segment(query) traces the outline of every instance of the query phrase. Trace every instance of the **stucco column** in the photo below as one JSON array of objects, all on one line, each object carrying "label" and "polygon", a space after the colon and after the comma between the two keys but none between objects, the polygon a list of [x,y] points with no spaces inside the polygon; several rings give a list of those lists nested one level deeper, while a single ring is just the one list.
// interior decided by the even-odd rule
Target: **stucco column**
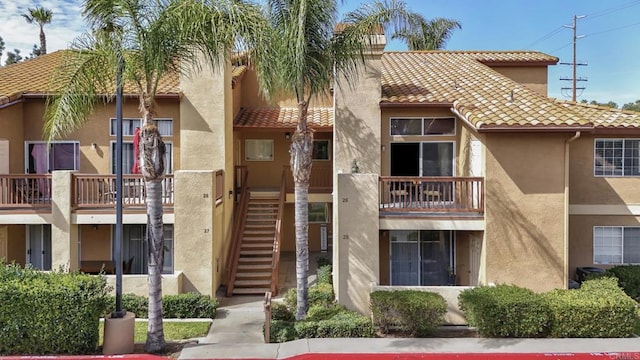
[{"label": "stucco column", "polygon": [[193,291],[213,296],[218,286],[214,276],[215,268],[214,240],[215,182],[215,172],[208,170],[197,171],[193,170],[179,170],[174,173],[174,206],[175,222],[174,229],[175,243],[174,266],[177,271],[182,271],[185,277],[183,281],[182,290],[186,292]]},{"label": "stucco column", "polygon": [[52,174],[52,216],[53,218],[51,231],[52,249],[52,269],[56,270],[61,267],[68,267],[70,271],[79,269],[78,258],[78,224],[72,224],[71,218],[72,212],[72,177],[73,171],[54,171]]},{"label": "stucco column", "polygon": [[378,174],[338,174],[338,202],[333,206],[337,208],[338,218],[338,231],[334,237],[334,288],[338,302],[350,308],[363,313],[369,313],[369,295],[372,283],[379,283],[379,231],[378,208]]}]

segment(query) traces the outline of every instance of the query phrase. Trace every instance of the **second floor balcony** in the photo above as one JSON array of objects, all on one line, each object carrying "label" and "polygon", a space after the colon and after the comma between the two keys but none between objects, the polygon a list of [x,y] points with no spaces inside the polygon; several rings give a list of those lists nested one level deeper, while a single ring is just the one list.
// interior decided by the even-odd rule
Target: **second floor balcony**
[{"label": "second floor balcony", "polygon": [[480,177],[416,177],[384,176],[379,180],[380,208],[380,215],[425,214],[448,215],[483,216],[484,210],[484,178]]}]

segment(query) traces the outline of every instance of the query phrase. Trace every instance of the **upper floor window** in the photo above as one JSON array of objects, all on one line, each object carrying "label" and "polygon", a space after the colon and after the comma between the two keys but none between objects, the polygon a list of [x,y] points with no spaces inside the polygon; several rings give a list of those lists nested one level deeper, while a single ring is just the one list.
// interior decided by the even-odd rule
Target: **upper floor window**
[{"label": "upper floor window", "polygon": [[[133,174],[133,166],[135,162],[135,152],[133,142],[129,141],[125,141],[122,145],[123,163],[123,174]],[[165,142],[165,174],[171,174],[173,171],[173,146],[172,142]],[[114,175],[116,172],[116,141],[111,141],[111,170]]]},{"label": "upper floor window", "polygon": [[596,139],[594,149],[594,174],[597,176],[640,176],[640,139]]},{"label": "upper floor window", "polygon": [[79,161],[80,155],[79,142],[75,141],[57,141],[50,143],[47,147],[47,143],[40,141],[36,142],[26,142],[26,173],[49,173],[56,170],[79,170]]},{"label": "upper floor window", "polygon": [[594,226],[593,249],[593,260],[594,264],[640,264],[640,227],[604,226]]},{"label": "upper floor window", "polygon": [[313,143],[313,147],[312,156],[313,160],[330,160],[330,153],[329,140],[314,140]]},{"label": "upper floor window", "polygon": [[391,127],[390,132],[391,135],[455,135],[455,118],[392,118],[390,122]]},{"label": "upper floor window", "polygon": [[[138,118],[123,118],[122,122],[123,126],[123,136],[133,136],[136,128],[141,127],[142,123],[142,120]],[[159,131],[162,136],[173,136],[173,120],[169,118],[157,118],[159,119],[154,119]],[[117,120],[114,118],[110,118],[110,136],[116,136],[116,124]]]},{"label": "upper floor window", "polygon": [[274,161],[274,141],[271,139],[245,139],[245,160],[250,161]]}]

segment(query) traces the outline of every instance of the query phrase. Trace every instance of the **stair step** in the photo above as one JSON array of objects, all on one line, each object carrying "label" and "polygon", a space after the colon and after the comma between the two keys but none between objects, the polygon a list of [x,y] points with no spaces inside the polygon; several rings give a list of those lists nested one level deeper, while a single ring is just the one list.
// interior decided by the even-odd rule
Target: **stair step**
[{"label": "stair step", "polygon": [[250,228],[248,229],[265,228],[273,228],[274,226],[274,224],[272,223],[270,224],[247,224],[245,225],[245,229]]},{"label": "stair step", "polygon": [[275,233],[275,229],[270,230],[272,231],[266,230],[245,230],[243,233],[243,235],[272,235]]},{"label": "stair step", "polygon": [[266,279],[262,280],[236,280],[234,283],[234,290],[239,287],[260,287],[267,286],[267,287],[271,285],[271,279]]},{"label": "stair step", "polygon": [[256,271],[265,270],[271,271],[271,264],[239,264],[236,271],[240,272],[241,270],[246,271]]},{"label": "stair step", "polygon": [[245,243],[243,242],[242,246],[241,244],[241,249],[268,249],[272,249],[273,245],[271,242],[255,242]]},{"label": "stair step", "polygon": [[246,218],[246,222],[254,223],[257,222],[262,222],[268,224],[272,226],[275,224],[276,220],[275,218],[271,217],[272,216],[261,218],[263,217],[258,216],[254,216],[252,217],[248,217]]},{"label": "stair step", "polygon": [[271,291],[271,289],[267,287],[262,287],[258,288],[234,288],[233,290],[233,294],[242,295],[252,295],[257,294],[264,295],[264,293]]},{"label": "stair step", "polygon": [[240,278],[244,279],[249,278],[269,278],[270,280],[271,275],[271,271],[255,272],[238,272],[240,271],[236,272],[236,279],[240,279]]},{"label": "stair step", "polygon": [[272,249],[268,249],[270,250],[241,250],[240,253],[241,256],[246,255],[272,255],[273,253]]},{"label": "stair step", "polygon": [[240,257],[239,260],[238,266],[259,265],[266,265],[271,266],[272,261],[272,257],[270,256],[268,257]]},{"label": "stair step", "polygon": [[260,243],[265,242],[271,244],[273,243],[274,238],[272,237],[243,237],[242,242],[243,240],[243,243],[247,242],[248,243]]}]

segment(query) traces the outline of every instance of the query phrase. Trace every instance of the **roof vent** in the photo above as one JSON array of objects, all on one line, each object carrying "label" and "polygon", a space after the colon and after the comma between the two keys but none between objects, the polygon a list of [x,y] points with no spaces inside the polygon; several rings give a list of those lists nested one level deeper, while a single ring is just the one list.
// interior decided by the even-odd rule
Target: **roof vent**
[{"label": "roof vent", "polygon": [[513,90],[511,90],[510,96],[510,100],[511,102],[515,102],[515,91]]}]

